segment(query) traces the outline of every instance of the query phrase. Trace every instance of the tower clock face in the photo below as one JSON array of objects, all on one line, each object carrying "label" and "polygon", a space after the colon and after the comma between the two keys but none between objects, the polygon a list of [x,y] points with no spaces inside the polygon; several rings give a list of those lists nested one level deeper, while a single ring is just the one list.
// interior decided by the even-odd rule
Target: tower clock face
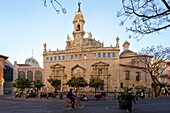
[{"label": "tower clock face", "polygon": [[81,34],[76,34],[76,39],[80,39],[81,38]]}]

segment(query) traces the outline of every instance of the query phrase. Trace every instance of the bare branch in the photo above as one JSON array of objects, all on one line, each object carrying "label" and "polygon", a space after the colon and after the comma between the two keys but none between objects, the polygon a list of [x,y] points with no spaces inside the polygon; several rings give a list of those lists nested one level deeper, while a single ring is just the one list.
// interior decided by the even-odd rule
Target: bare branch
[{"label": "bare branch", "polygon": [[[150,74],[150,76],[154,85],[155,95],[155,96],[159,95],[162,87],[162,83],[158,80],[162,74],[163,76],[164,74],[164,72],[167,67],[166,62],[166,60],[170,59],[170,47],[164,48],[160,45],[159,45],[155,47],[153,46],[145,48],[142,49],[138,54],[139,54],[138,59],[138,61],[142,63],[144,66],[146,68],[141,70],[143,71]],[[156,89],[156,85],[157,83],[160,87],[159,91],[157,94],[155,87]],[[153,57],[148,57],[151,56]]]},{"label": "bare branch", "polygon": [[[56,0],[51,0],[51,2],[50,0],[51,4],[55,11],[59,14],[61,10],[62,12],[62,13],[66,14],[67,12],[65,8],[63,8],[61,4],[59,4],[61,3]],[[47,7],[47,0],[43,0],[44,6]],[[56,4],[61,8],[56,8],[55,2]]]},{"label": "bare branch", "polygon": [[132,33],[130,37],[137,38],[135,39],[140,39],[147,34],[150,34],[155,32],[159,33],[159,31],[164,30],[170,27],[170,8],[169,3],[170,5],[170,0],[159,0],[161,1],[153,0],[122,0],[122,9],[117,13],[117,17],[124,17],[124,19],[120,21],[122,26],[126,21],[131,20],[132,20],[132,26],[127,28],[126,29]]}]

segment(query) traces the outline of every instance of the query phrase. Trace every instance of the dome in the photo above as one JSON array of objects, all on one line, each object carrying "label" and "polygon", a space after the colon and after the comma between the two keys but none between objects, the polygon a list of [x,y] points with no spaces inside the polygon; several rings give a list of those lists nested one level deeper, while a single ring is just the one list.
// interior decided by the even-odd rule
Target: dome
[{"label": "dome", "polygon": [[26,59],[25,64],[28,64],[35,67],[35,66],[39,66],[39,64],[33,57],[31,58]]},{"label": "dome", "polygon": [[133,51],[129,50],[125,50],[119,55],[122,55],[128,53],[133,53]]}]

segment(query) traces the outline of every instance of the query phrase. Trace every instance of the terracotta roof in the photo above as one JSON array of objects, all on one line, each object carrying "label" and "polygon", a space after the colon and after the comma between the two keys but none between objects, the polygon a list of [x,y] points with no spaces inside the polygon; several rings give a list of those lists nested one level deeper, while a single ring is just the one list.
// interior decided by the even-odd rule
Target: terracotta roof
[{"label": "terracotta roof", "polygon": [[9,58],[8,57],[0,54],[0,57],[4,58],[5,60]]}]

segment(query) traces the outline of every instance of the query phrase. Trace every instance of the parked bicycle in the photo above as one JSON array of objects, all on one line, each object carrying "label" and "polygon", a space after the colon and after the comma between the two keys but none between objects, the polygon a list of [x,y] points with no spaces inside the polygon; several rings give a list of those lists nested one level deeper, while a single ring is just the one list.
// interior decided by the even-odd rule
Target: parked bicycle
[{"label": "parked bicycle", "polygon": [[[75,109],[80,109],[84,108],[84,102],[77,98],[75,98],[75,105],[74,103]],[[67,99],[63,104],[64,105],[62,105],[64,110],[68,110],[72,109],[72,105],[71,101]]]}]

